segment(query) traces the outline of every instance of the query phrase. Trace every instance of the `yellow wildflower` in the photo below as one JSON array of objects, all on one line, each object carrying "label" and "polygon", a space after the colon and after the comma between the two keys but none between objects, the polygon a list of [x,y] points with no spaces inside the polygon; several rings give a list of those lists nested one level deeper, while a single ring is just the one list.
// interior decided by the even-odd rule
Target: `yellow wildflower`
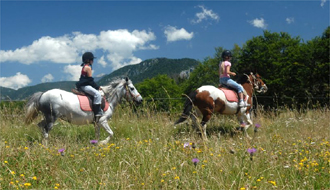
[{"label": "yellow wildflower", "polygon": [[24,183],[24,186],[28,187],[31,186],[31,183]]},{"label": "yellow wildflower", "polygon": [[273,184],[271,185],[276,186],[276,182],[274,181],[268,181],[268,183]]},{"label": "yellow wildflower", "polygon": [[181,178],[179,176],[175,176],[175,179],[178,180]]},{"label": "yellow wildflower", "polygon": [[37,180],[37,177],[35,176],[32,177],[33,180]]}]

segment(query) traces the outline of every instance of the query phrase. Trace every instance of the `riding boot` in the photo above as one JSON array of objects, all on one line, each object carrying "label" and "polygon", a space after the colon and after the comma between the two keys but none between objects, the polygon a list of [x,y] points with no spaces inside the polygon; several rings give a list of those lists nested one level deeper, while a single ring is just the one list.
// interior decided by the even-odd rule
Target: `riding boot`
[{"label": "riding boot", "polygon": [[96,120],[100,118],[103,114],[103,110],[101,108],[101,104],[94,104],[93,107],[94,116]]}]

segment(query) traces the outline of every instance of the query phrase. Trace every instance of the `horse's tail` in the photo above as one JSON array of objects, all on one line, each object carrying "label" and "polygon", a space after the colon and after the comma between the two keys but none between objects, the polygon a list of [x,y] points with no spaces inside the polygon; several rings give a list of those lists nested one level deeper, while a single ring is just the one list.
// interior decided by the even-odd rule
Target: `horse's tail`
[{"label": "horse's tail", "polygon": [[174,124],[175,125],[183,122],[190,116],[192,108],[193,108],[193,103],[195,100],[197,93],[198,92],[194,91],[190,93],[185,102],[184,107],[183,113],[182,113],[180,117]]},{"label": "horse's tail", "polygon": [[30,97],[25,107],[26,111],[25,124],[29,124],[38,116],[39,108],[39,102],[41,95],[42,97],[43,92],[36,92]]}]

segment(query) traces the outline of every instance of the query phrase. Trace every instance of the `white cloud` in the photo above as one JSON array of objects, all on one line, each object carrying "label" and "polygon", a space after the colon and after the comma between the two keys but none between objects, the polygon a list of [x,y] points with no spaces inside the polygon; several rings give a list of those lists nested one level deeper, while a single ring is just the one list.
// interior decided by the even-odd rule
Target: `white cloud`
[{"label": "white cloud", "polygon": [[97,77],[99,78],[102,77],[106,75],[105,73],[102,73],[96,76]]},{"label": "white cloud", "polygon": [[191,21],[192,23],[196,24],[208,19],[219,21],[220,17],[215,13],[211,10],[206,9],[204,6],[200,5],[197,7],[200,7],[202,10],[202,12],[195,13],[197,14],[195,15],[197,18]]},{"label": "white cloud", "polygon": [[321,7],[323,7],[325,5],[326,1],[327,0],[321,0]]},{"label": "white cloud", "polygon": [[81,73],[81,71],[82,67],[79,65],[67,65],[66,67],[65,65],[63,72],[68,74],[68,76],[66,80],[74,81],[78,81],[80,77]]},{"label": "white cloud", "polygon": [[[30,45],[19,48],[15,50],[0,50],[0,62],[12,62],[10,61],[19,62],[25,64],[32,64],[37,62],[44,61],[55,63],[74,64],[79,63],[81,60],[80,56],[83,52],[88,51],[94,52],[101,49],[105,57],[109,60],[101,59],[100,63],[102,66],[106,66],[108,61],[112,63],[108,64],[111,66],[121,67],[127,64],[135,63],[138,58],[134,57],[134,52],[139,50],[152,49],[150,50],[158,49],[159,47],[149,43],[157,38],[152,31],[140,30],[129,31],[125,29],[120,29],[118,30],[113,30],[101,31],[99,35],[91,34],[84,34],[80,32],[74,32],[69,35],[65,35],[55,38],[48,36],[41,37],[40,39],[36,40]],[[115,55],[115,59],[111,57]],[[131,60],[128,63],[127,60]]]},{"label": "white cloud", "polygon": [[267,28],[267,25],[264,19],[263,18],[259,19],[257,18],[251,21],[248,22],[251,24],[255,27],[265,29]]},{"label": "white cloud", "polygon": [[118,69],[124,66],[129,65],[137,64],[143,61],[141,60],[143,59],[138,58],[134,56],[128,56],[125,58],[118,54],[114,53],[113,54],[109,54],[107,57],[108,60],[111,60],[111,65],[114,70]]},{"label": "white cloud", "polygon": [[16,75],[9,77],[0,77],[0,86],[11,88],[16,90],[23,87],[28,85],[28,84],[32,82],[27,75],[21,74],[19,71]]},{"label": "white cloud", "polygon": [[52,82],[54,78],[52,75],[53,74],[48,74],[44,76],[41,80],[42,83],[48,82]]},{"label": "white cloud", "polygon": [[34,41],[31,45],[19,48],[15,50],[10,50],[6,51],[2,50],[0,52],[1,59],[0,61],[3,62],[16,61],[25,64],[31,64],[35,62],[44,61],[49,61],[55,63],[72,63],[76,61],[77,54],[77,50],[73,45],[68,36],[64,36],[56,38],[48,37],[50,36],[46,36]]},{"label": "white cloud", "polygon": [[294,23],[294,18],[292,17],[288,17],[290,18],[286,18],[286,22],[289,24]]},{"label": "white cloud", "polygon": [[167,26],[164,31],[164,33],[166,36],[168,42],[171,42],[181,40],[189,40],[193,38],[194,34],[193,32],[190,33],[185,30],[184,28],[179,29],[175,29],[177,28],[172,26]]},{"label": "white cloud", "polygon": [[103,66],[104,68],[107,64],[107,62],[105,60],[104,56],[100,57],[102,58],[97,59],[97,64],[99,64]]}]

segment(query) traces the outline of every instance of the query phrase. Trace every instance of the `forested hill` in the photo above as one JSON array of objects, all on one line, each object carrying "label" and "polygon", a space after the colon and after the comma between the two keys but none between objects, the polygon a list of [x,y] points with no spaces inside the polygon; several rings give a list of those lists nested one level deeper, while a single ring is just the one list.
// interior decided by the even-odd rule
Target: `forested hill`
[{"label": "forested hill", "polygon": [[[101,78],[97,83],[100,85],[105,85],[115,78],[127,76],[136,84],[143,81],[144,79],[151,78],[159,74],[165,74],[172,78],[177,78],[181,71],[187,70],[198,65],[198,60],[186,58],[180,59],[154,58],[156,59],[149,59],[135,65],[129,65],[121,68]],[[71,91],[75,86],[76,81],[64,81],[60,82],[55,82],[43,83],[33,86],[24,87],[17,90],[12,89],[3,87],[0,86],[0,100],[21,100],[25,99],[34,93],[40,91],[44,92],[51,89],[57,88],[62,89],[67,91]]]},{"label": "forested hill", "polygon": [[39,91],[44,92],[51,89],[57,88],[69,91],[71,91],[72,88],[74,88],[76,82],[74,81],[63,81],[59,82],[51,82],[43,83],[33,86],[24,87],[17,90],[12,89],[8,88],[0,87],[1,99],[4,100],[21,100],[25,99],[34,93]]},{"label": "forested hill", "polygon": [[154,58],[156,59],[149,59],[144,61],[139,64],[135,65],[130,65],[119,69],[110,74],[103,77],[99,80],[98,84],[103,85],[107,84],[115,78],[119,76],[128,76],[132,80],[134,84],[141,82],[145,79],[149,78],[149,79],[154,77],[160,74],[165,74],[172,78],[177,78],[181,71],[188,70],[189,68],[197,66],[199,62],[197,60],[193,59],[186,58],[180,59]]}]

